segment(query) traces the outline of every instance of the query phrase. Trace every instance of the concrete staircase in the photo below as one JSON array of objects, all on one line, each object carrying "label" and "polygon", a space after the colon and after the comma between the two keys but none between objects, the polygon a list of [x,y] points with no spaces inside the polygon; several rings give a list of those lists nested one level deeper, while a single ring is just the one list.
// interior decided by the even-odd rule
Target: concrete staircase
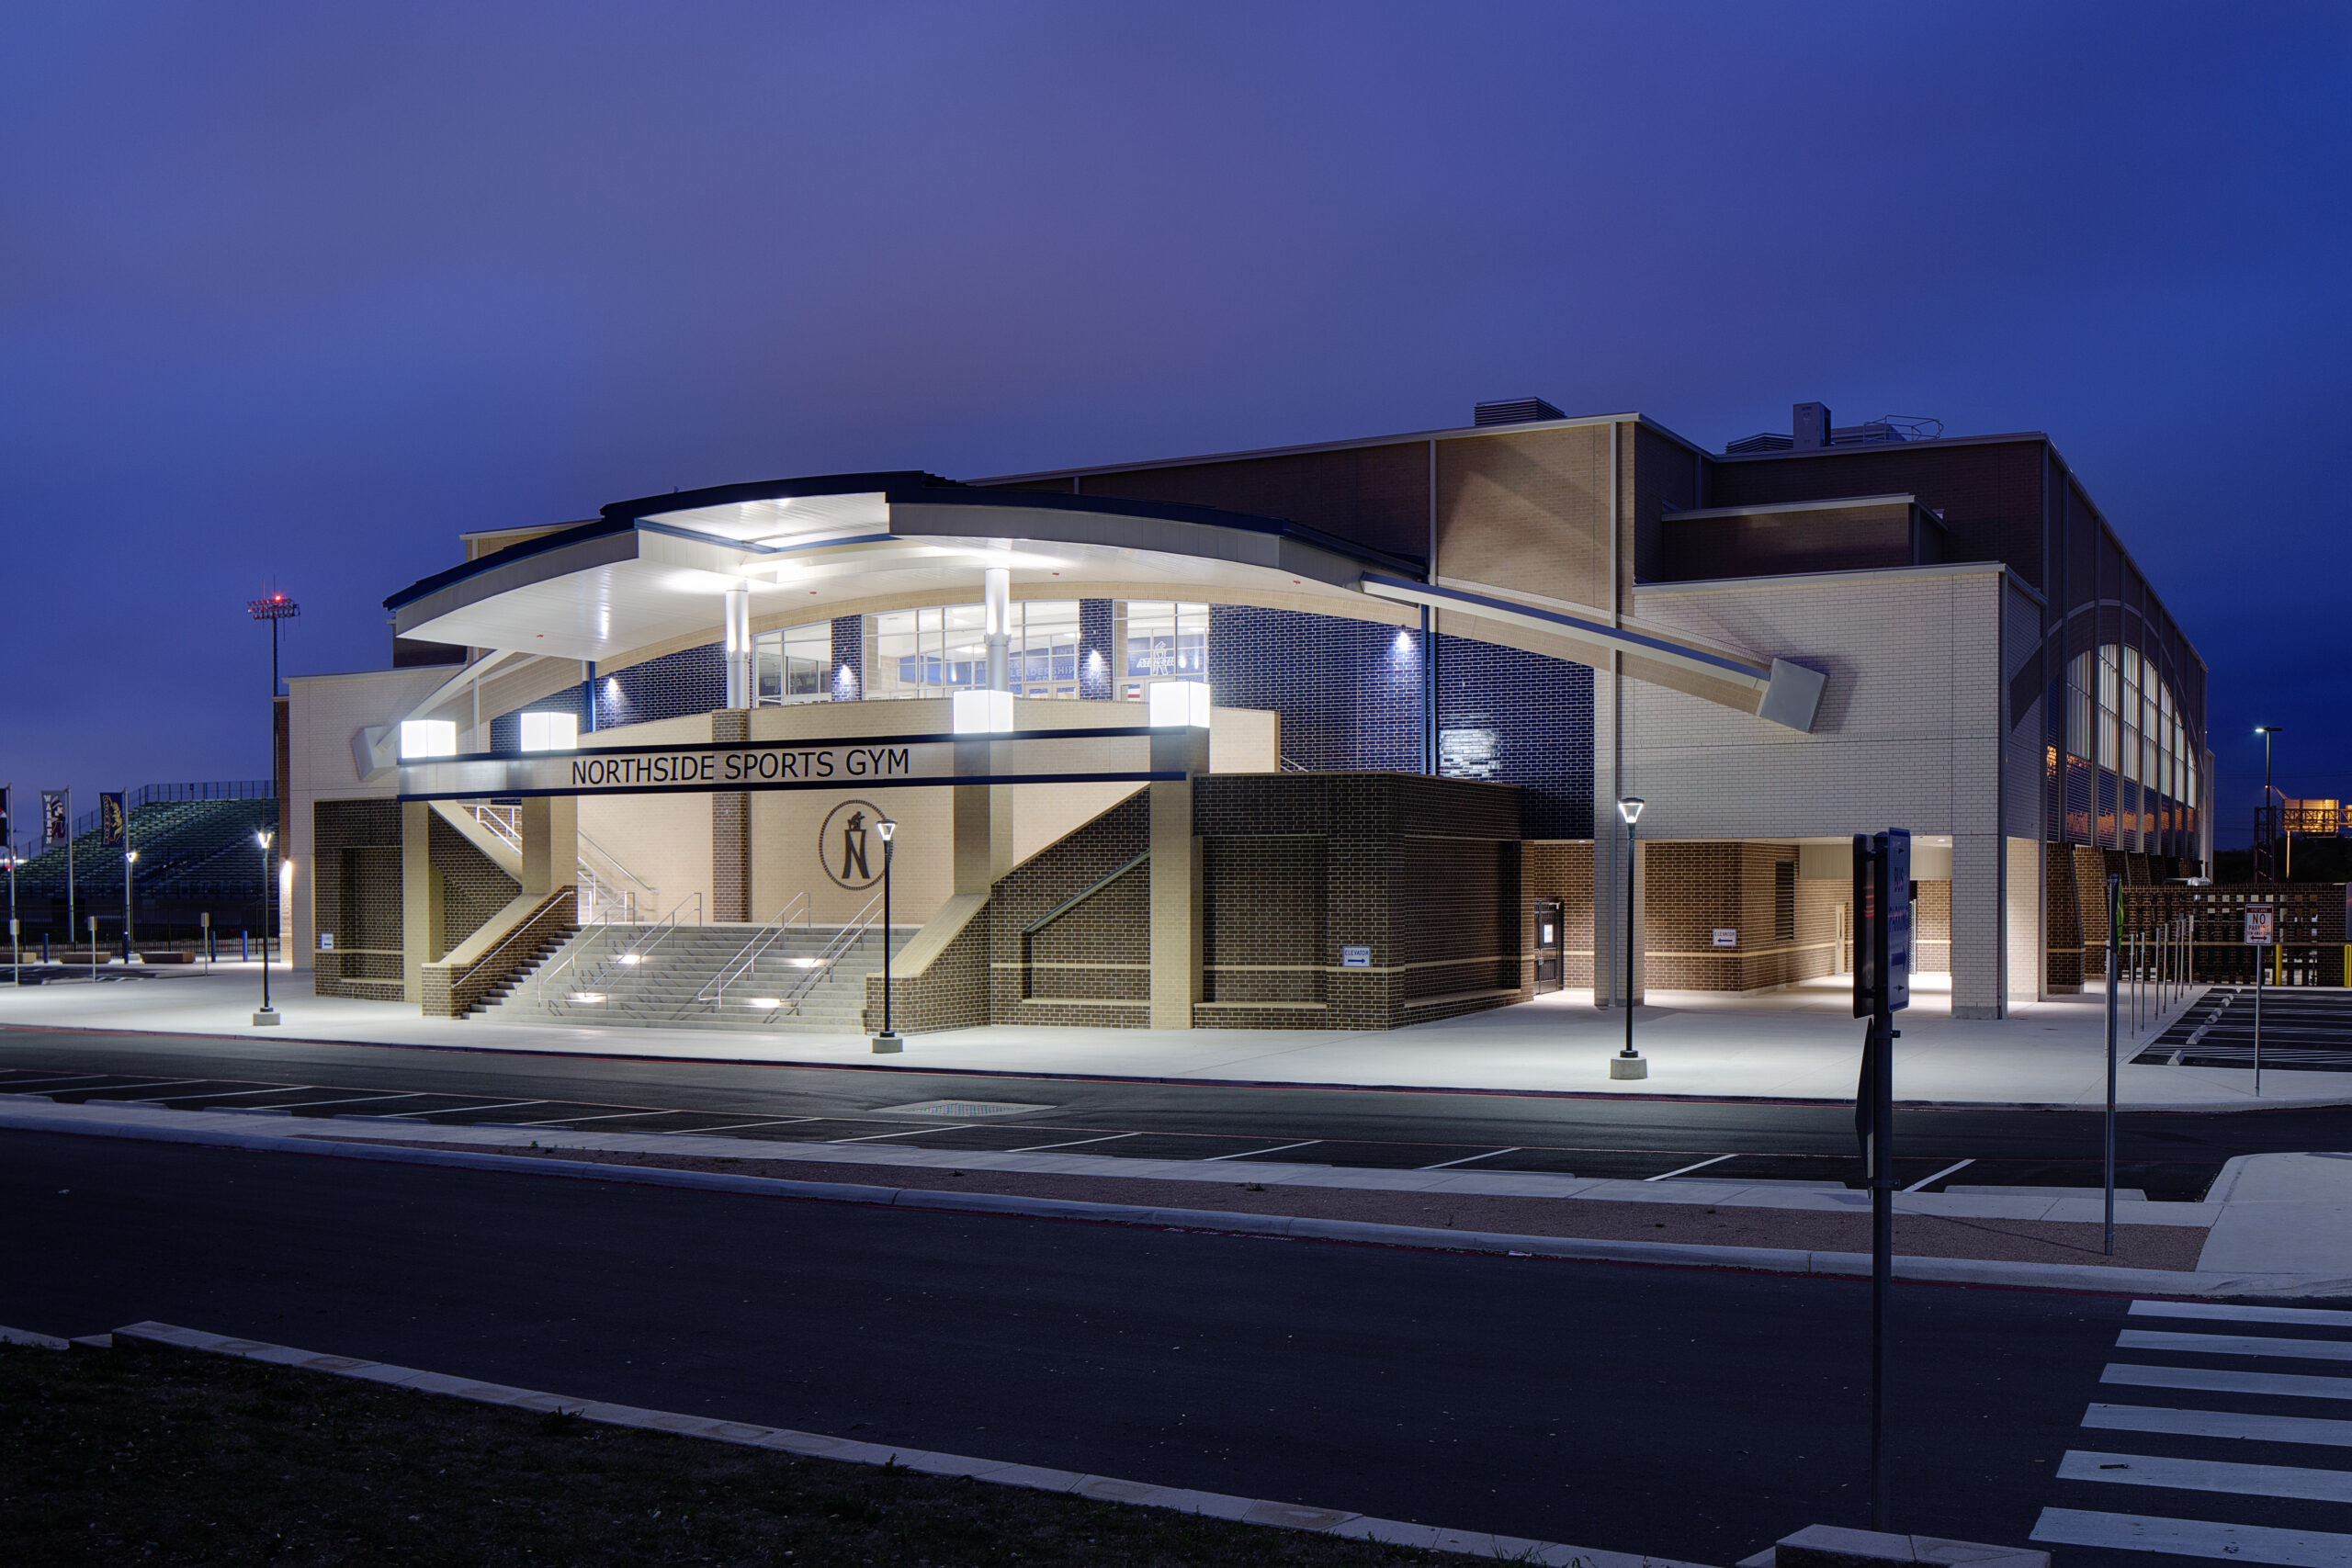
[{"label": "concrete staircase", "polygon": [[[881,967],[880,928],[863,931],[820,976],[811,980],[843,934],[839,927],[792,928],[773,937],[746,970],[735,972],[740,954],[767,928],[733,923],[670,927],[611,923],[586,927],[522,976],[498,1002],[478,1015],[491,1021],[717,1030],[761,1033],[862,1033],[866,976]],[[921,928],[904,925],[892,933],[895,956]],[[730,974],[720,1000],[707,995],[722,970]],[[798,1007],[781,1006],[798,993]]]}]

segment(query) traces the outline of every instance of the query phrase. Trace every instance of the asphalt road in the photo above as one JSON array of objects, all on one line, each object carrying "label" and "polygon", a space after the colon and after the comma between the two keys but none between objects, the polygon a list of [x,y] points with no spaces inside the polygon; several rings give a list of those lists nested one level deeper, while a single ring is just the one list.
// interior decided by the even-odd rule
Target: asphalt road
[{"label": "asphalt road", "polygon": [[[9,1216],[0,1324],[74,1336],[147,1318],[577,1395],[1725,1565],[1804,1524],[1865,1522],[1866,1284],[1845,1280],[1414,1252],[1012,1218],[976,1217],[45,1134],[0,1134],[0,1210]],[[2051,1478],[2090,1401],[2128,1303],[2114,1297],[1898,1285],[1894,1364],[1897,1529],[2019,1544],[2062,1484]],[[2120,1554],[2068,1550],[2070,1565],[2131,1562]]]},{"label": "asphalt road", "polygon": [[[1629,1179],[1727,1177],[1755,1180],[1843,1180],[1858,1173],[1850,1110],[1838,1106],[1244,1087],[574,1057],[228,1038],[0,1029],[0,1092],[44,1093],[56,1100],[112,1099],[208,1109],[289,1107],[300,1116],[377,1115],[440,1122],[492,1122],[817,1141],[877,1140],[957,1150],[1066,1147],[1114,1156],[1283,1161],[1393,1168],[1458,1165]],[[2084,1112],[1917,1110],[1897,1113],[1898,1178],[1926,1191],[1961,1185],[2098,1186],[2101,1118]],[[2328,1109],[2224,1113],[2136,1113],[2119,1119],[2119,1183],[2159,1200],[2195,1200],[2234,1154],[2342,1146],[2345,1113]],[[927,1098],[1037,1106],[1011,1115],[942,1119],[894,1114],[895,1109]]]}]

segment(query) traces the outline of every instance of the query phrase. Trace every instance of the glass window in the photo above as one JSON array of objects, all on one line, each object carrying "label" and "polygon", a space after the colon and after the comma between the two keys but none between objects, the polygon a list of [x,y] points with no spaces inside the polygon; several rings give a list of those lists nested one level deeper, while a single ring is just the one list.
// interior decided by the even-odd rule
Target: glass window
[{"label": "glass window", "polygon": [[826,670],[831,659],[831,623],[818,622],[760,635],[753,640],[757,664],[756,702],[763,706],[821,699],[825,694]]},{"label": "glass window", "polygon": [[1126,621],[1126,674],[1132,679],[1180,677],[1205,679],[1209,606],[1201,602],[1128,601]]}]

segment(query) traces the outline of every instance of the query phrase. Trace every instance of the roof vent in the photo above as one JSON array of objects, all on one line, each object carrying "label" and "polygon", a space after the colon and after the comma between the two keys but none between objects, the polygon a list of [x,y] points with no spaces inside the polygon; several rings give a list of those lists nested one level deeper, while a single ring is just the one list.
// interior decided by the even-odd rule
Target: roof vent
[{"label": "roof vent", "polygon": [[1476,426],[1498,425],[1567,418],[1564,412],[1541,398],[1529,397],[1514,400],[1483,402],[1475,405],[1474,423]]},{"label": "roof vent", "polygon": [[1792,438],[1788,435],[1771,433],[1764,433],[1728,444],[1724,449],[1726,454],[1735,456],[1790,449],[1793,445]]}]

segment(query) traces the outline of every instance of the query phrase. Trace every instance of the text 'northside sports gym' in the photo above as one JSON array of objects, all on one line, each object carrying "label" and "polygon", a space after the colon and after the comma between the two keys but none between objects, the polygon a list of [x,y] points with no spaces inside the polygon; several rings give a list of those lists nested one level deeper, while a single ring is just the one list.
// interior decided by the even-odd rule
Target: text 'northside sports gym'
[{"label": "text 'northside sports gym'", "polygon": [[1707,452],[1641,414],[1571,417],[1532,399],[1479,406],[1470,426],[1306,446],[959,481],[911,470],[752,482],[615,502],[593,519],[465,535],[463,561],[390,595],[392,668],[291,679],[286,705],[288,941],[322,995],[407,1001],[437,1017],[804,1032],[921,1032],[988,1024],[1379,1031],[1588,990],[1603,1008],[1657,990],[1757,994],[1848,972],[1854,832],[1911,830],[1919,1000],[1984,1020],[2100,973],[2107,875],[2138,885],[2200,873],[2211,858],[2205,665],[2047,435],[1946,435],[1929,421],[1835,426],[1822,404],[1797,404],[1792,428]]}]

